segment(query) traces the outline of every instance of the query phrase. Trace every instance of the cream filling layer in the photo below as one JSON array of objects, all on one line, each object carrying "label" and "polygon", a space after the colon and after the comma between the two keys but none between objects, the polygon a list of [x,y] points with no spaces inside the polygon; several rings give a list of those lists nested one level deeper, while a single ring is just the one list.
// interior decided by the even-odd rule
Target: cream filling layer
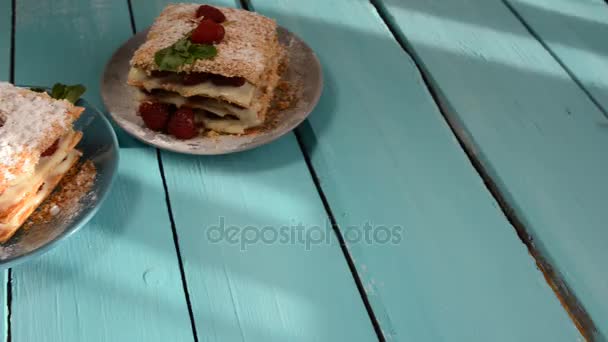
[{"label": "cream filling layer", "polygon": [[150,97],[154,100],[175,105],[177,107],[186,106],[191,108],[200,109],[213,113],[220,117],[225,117],[229,115],[239,118],[238,120],[232,119],[209,118],[202,115],[201,120],[207,128],[217,131],[234,134],[243,134],[247,128],[255,127],[261,125],[264,121],[257,115],[261,108],[259,103],[255,103],[249,108],[241,108],[229,103],[213,99],[196,97],[197,98],[185,98],[177,94],[159,94]]},{"label": "cream filling layer", "polygon": [[20,202],[25,196],[33,191],[37,191],[37,188],[48,179],[60,173],[59,166],[69,153],[68,148],[76,133],[73,130],[61,137],[56,151],[53,155],[46,157],[41,157],[34,172],[31,176],[25,178],[7,188],[0,196],[0,212]]},{"label": "cream filling layer", "polygon": [[[0,230],[7,229],[13,229],[20,221],[21,216],[28,211],[39,206],[54,189],[55,188],[45,181],[35,196],[30,199],[27,204],[22,207],[12,218],[9,222],[4,223],[0,223]],[[51,172],[47,174],[46,178],[49,179],[56,177],[62,176],[67,173],[70,168],[79,157],[81,154],[78,150],[72,149]]]},{"label": "cream filling layer", "polygon": [[143,70],[132,67],[129,72],[128,79],[129,83],[134,83],[141,84],[147,91],[151,91],[157,89],[172,91],[177,93],[185,97],[200,96],[222,99],[239,105],[245,107],[249,107],[254,97],[256,89],[254,85],[248,82],[241,87],[225,86],[219,86],[214,84],[210,81],[205,82],[195,85],[185,85],[171,82],[167,82],[165,78],[153,77],[147,75]]},{"label": "cream filling layer", "polygon": [[202,120],[207,128],[214,131],[227,133],[234,134],[244,134],[247,128],[258,126],[256,125],[252,126],[244,124],[239,120],[229,119],[212,119],[207,117],[203,117]]}]

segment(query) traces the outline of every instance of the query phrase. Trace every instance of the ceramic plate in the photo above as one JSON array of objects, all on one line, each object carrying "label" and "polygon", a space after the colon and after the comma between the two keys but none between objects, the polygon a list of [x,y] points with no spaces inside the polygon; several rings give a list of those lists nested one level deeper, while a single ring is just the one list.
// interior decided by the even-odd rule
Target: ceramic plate
[{"label": "ceramic plate", "polygon": [[199,137],[188,140],[179,140],[168,135],[155,132],[146,128],[137,113],[139,102],[137,98],[137,90],[126,84],[128,72],[130,67],[129,62],[135,50],[145,41],[147,30],[139,33],[122,45],[115,53],[107,65],[103,77],[101,87],[102,95],[105,104],[115,122],[130,134],[140,140],[151,145],[164,149],[182,153],[205,155],[230,153],[250,149],[270,142],[291,131],[303,121],[310,113],[319,100],[323,85],[323,78],[320,63],[313,51],[300,39],[292,33],[280,27],[278,31],[280,41],[287,49],[289,61],[288,66],[283,78],[297,89],[296,95],[297,101],[294,106],[277,114],[274,127],[255,134],[243,135],[223,135],[216,137]]},{"label": "ceramic plate", "polygon": [[118,143],[114,132],[108,120],[97,110],[84,100],[81,100],[76,104],[86,108],[74,125],[75,129],[83,132],[83,137],[76,148],[84,153],[80,161],[89,160],[94,161],[97,171],[97,175],[93,186],[89,193],[85,194],[77,206],[59,212],[51,222],[33,225],[27,229],[21,229],[9,240],[0,246],[0,268],[6,268],[33,258],[47,251],[81,228],[90,220],[106,197],[111,187],[118,165]]}]

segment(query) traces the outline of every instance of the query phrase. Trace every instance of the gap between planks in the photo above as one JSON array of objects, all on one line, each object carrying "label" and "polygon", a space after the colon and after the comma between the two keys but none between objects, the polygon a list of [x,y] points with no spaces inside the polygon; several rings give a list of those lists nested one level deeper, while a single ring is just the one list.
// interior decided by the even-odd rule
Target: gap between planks
[{"label": "gap between planks", "polygon": [[6,342],[11,342],[12,339],[11,334],[11,318],[12,296],[12,268],[7,269],[7,277],[3,277],[3,280],[6,280],[6,307],[7,313],[5,319],[5,325],[7,330],[6,335]]},{"label": "gap between planks", "polygon": [[174,244],[176,250],[180,272],[184,292],[190,319],[191,327],[194,339],[195,342],[199,341],[194,318],[193,311],[186,278],[180,248],[179,241],[171,205],[170,198],[166,181],[163,164],[162,163],[162,158],[160,150],[157,147],[156,151],[159,170],[162,180],[166,204],[171,226]]},{"label": "gap between planks", "polygon": [[[294,130],[294,134],[312,180],[323,205],[326,214],[330,222],[333,231],[337,238],[341,249],[360,296],[361,297],[375,333],[380,342],[386,341],[378,320],[374,312],[366,293],[361,279],[357,271],[352,257],[345,242],[345,240],[338,225],[328,200],[324,193],[317,174],[307,153],[300,134],[298,130]],[[239,0],[241,7],[249,11],[255,11],[250,0]],[[306,120],[302,125],[309,124]]]},{"label": "gap between planks", "polygon": [[[468,146],[466,137],[456,121],[452,119],[453,115],[450,115],[446,102],[434,85],[429,75],[422,65],[417,55],[411,51],[405,41],[403,41],[391,23],[386,12],[378,0],[369,0],[386,26],[403,50],[414,63],[441,114],[469,160],[483,181],[486,188],[494,198],[510,224],[515,230],[519,238],[526,246],[529,253],[534,259],[545,279],[556,295],[569,316],[583,336],[589,341],[593,341],[593,336],[597,336],[597,329],[592,319],[578,299],[548,261],[536,247],[525,226],[510,206],[489,174],[475,155],[472,148]],[[529,28],[522,18],[507,5],[517,18],[565,70],[570,76],[585,92],[602,112],[606,113],[595,100],[573,76],[570,72],[544,43]]]},{"label": "gap between planks", "polygon": [[[179,240],[172,211],[171,203],[165,176],[164,168],[162,162],[161,151],[155,147],[159,171],[161,177],[165,196],[165,201],[170,222],[174,244],[177,256],[181,280],[187,306],[194,342],[198,342],[199,340],[193,313],[193,311],[182,258],[180,250]],[[137,32],[131,0],[127,0],[127,6],[128,6],[131,29],[133,36]]]},{"label": "gap between planks", "polygon": [[[507,8],[518,20],[522,24],[526,30],[535,40],[539,42],[542,46],[569,76],[571,80],[575,83],[599,110],[608,118],[608,109],[604,108],[600,102],[583,84],[582,82],[551,48],[542,38],[525,20],[514,7],[510,4],[509,0],[500,0]],[[608,4],[608,0],[604,1]]]},{"label": "gap between planks", "polygon": [[[9,82],[14,84],[15,76],[15,43],[16,21],[16,0],[11,0],[11,24],[9,60]],[[12,340],[11,332],[12,300],[12,267],[5,271],[7,272],[7,276],[2,279],[6,281],[6,315],[4,324],[6,328],[6,342],[11,342]]]},{"label": "gap between planks", "polygon": [[[323,204],[326,213],[330,221],[332,228],[338,239],[340,247],[347,262],[350,271],[352,275],[367,312],[379,341],[386,341],[379,323],[366,293],[361,279],[358,274],[352,257],[345,242],[345,240],[336,221],[329,202],[322,189],[318,176],[315,171],[309,156],[306,152],[302,139],[298,131],[294,131],[298,145],[304,157],[308,170],[315,185],[318,194]],[[308,124],[306,122],[302,124]]]}]

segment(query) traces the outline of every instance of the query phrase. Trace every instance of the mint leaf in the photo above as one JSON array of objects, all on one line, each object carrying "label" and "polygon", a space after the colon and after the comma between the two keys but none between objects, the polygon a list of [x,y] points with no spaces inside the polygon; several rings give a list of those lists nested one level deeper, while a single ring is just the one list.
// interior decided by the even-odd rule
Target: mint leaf
[{"label": "mint leaf", "polygon": [[186,36],[167,48],[162,49],[156,52],[154,59],[160,71],[171,71],[175,72],[183,65],[192,64],[199,59],[209,59],[214,57],[217,55],[217,51],[216,47],[212,45],[194,44]]},{"label": "mint leaf", "polygon": [[192,44],[188,50],[191,56],[192,56],[196,59],[209,59],[215,57],[217,54],[217,49],[216,47],[212,45]]},{"label": "mint leaf", "polygon": [[52,88],[50,96],[55,99],[63,99],[64,97],[66,85],[60,83],[56,83]]},{"label": "mint leaf", "polygon": [[33,87],[35,88],[30,88],[30,90],[35,92],[42,93],[46,92],[46,89],[44,88]]},{"label": "mint leaf", "polygon": [[181,39],[173,45],[173,49],[180,52],[187,52],[189,47],[193,44],[187,39],[183,38]]},{"label": "mint leaf", "polygon": [[179,66],[183,64],[184,58],[180,56],[177,52],[172,49],[172,47],[169,47],[158,51],[155,55],[155,62],[161,71],[176,71]]},{"label": "mint leaf", "polygon": [[50,96],[55,99],[66,99],[72,103],[76,103],[82,94],[86,91],[86,87],[80,84],[74,85],[67,85],[59,83],[56,83],[52,88]]},{"label": "mint leaf", "polygon": [[155,58],[155,63],[159,66],[160,70],[163,70],[163,62],[166,56],[171,52],[171,48],[170,47],[159,50],[155,54],[154,60]]},{"label": "mint leaf", "polygon": [[84,94],[87,88],[80,84],[75,85],[67,86],[66,87],[64,94],[64,98],[74,104],[78,101],[82,94]]},{"label": "mint leaf", "polygon": [[169,50],[162,52],[162,50],[155,55],[155,61],[161,71],[177,71],[178,67],[184,63],[185,58],[174,52]]}]

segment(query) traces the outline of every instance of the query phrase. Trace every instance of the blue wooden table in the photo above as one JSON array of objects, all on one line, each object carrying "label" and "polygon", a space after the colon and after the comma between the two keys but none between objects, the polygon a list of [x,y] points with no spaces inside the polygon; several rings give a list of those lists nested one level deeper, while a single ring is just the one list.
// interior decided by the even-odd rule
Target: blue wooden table
[{"label": "blue wooden table", "polygon": [[[601,0],[226,0],[210,3],[256,10],[302,36],[318,54],[326,77],[324,94],[314,113],[296,132],[257,150],[225,156],[192,157],[159,151],[135,141],[119,130],[121,161],[117,182],[100,212],[80,233],[40,259],[0,272],[0,341],[514,341],[607,341],[608,329],[608,4]],[[106,61],[121,43],[150,24],[167,2],[163,0],[0,0],[0,79],[22,84],[84,83],[89,89],[85,97],[101,108],[99,81]]]}]

